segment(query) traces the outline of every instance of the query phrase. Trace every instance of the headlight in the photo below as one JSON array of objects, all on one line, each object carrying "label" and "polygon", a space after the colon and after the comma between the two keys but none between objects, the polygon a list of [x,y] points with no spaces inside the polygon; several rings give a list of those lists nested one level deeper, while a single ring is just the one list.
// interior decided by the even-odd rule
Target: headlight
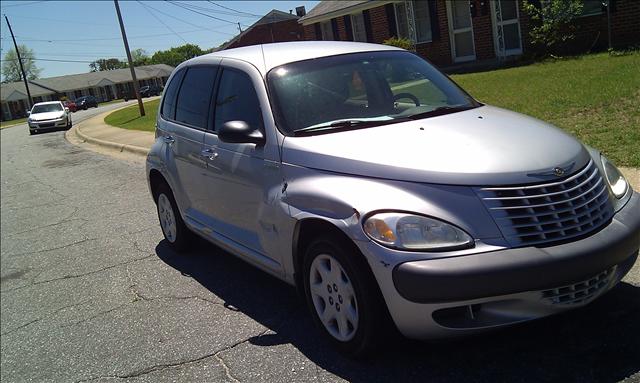
[{"label": "headlight", "polygon": [[364,231],[373,240],[385,246],[405,250],[450,250],[471,247],[474,240],[464,231],[452,225],[433,218],[403,213],[379,213],[368,218],[364,223]]},{"label": "headlight", "polygon": [[605,173],[605,177],[613,194],[619,199],[623,197],[627,191],[628,185],[627,181],[621,173],[605,156],[601,155],[601,159],[602,163]]}]

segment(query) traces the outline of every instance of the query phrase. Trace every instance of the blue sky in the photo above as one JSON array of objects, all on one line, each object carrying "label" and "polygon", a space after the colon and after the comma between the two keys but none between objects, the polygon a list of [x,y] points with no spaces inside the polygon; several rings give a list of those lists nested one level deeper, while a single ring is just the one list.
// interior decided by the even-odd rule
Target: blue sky
[{"label": "blue sky", "polygon": [[[40,77],[46,77],[85,72],[89,70],[88,63],[70,61],[92,61],[98,58],[115,57],[122,59],[126,58],[113,1],[68,1],[2,0],[0,4],[0,10],[3,15],[2,20],[0,47],[3,56],[13,45],[4,17],[5,13],[9,18],[18,44],[24,44],[33,50],[37,59],[64,60],[71,62],[37,61],[38,67],[43,69]],[[196,44],[205,49],[218,46],[238,33],[237,21],[241,23],[243,30],[272,9],[288,12],[303,4],[309,12],[319,1],[171,1],[151,1],[119,0],[129,43],[131,49],[144,48],[150,56],[153,52],[188,43]],[[210,17],[184,9],[185,5]]]}]

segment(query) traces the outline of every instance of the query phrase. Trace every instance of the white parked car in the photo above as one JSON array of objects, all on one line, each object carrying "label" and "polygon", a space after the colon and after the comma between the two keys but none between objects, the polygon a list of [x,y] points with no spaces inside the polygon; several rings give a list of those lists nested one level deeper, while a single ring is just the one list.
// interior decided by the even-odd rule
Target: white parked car
[{"label": "white parked car", "polygon": [[29,113],[28,122],[30,134],[38,133],[39,131],[63,128],[70,129],[72,125],[71,115],[68,108],[65,108],[61,101],[53,101],[51,102],[44,102],[35,104]]}]

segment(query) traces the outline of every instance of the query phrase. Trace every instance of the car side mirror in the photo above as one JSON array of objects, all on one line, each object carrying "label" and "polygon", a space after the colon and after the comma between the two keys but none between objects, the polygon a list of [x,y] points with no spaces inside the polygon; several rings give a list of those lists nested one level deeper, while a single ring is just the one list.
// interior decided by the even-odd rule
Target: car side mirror
[{"label": "car side mirror", "polygon": [[259,129],[251,127],[246,121],[228,121],[223,124],[221,128],[217,131],[218,136],[221,141],[229,143],[253,143],[259,145],[264,143],[265,139],[263,134]]},{"label": "car side mirror", "polygon": [[30,116],[31,112],[30,110],[26,112],[27,116]]}]

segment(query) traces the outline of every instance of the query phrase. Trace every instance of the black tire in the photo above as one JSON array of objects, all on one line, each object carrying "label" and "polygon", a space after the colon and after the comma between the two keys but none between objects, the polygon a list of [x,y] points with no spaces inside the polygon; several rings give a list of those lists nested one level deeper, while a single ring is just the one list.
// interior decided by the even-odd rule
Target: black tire
[{"label": "black tire", "polygon": [[[193,234],[186,226],[181,216],[174,197],[172,191],[166,183],[162,183],[158,188],[156,195],[156,203],[159,221],[165,239],[171,248],[178,253],[182,253],[188,251],[192,242]],[[173,238],[165,233],[165,228],[163,227],[162,220],[160,216],[160,204],[159,202],[163,195],[166,196],[170,203],[172,212],[175,219],[175,235]]]},{"label": "black tire", "polygon": [[30,130],[29,129],[29,134],[32,135],[36,134],[35,133],[34,131]]},{"label": "black tire", "polygon": [[[357,359],[366,358],[382,344],[390,336],[389,316],[377,283],[365,259],[354,245],[343,239],[331,236],[322,236],[313,241],[307,248],[304,257],[304,268],[303,278],[305,298],[309,310],[316,326],[326,335],[329,340],[340,352]],[[342,341],[334,337],[325,327],[320,318],[314,305],[310,285],[310,276],[312,264],[315,258],[327,254],[331,256],[339,262],[352,285],[357,304],[358,325],[353,338],[347,341]]]}]

